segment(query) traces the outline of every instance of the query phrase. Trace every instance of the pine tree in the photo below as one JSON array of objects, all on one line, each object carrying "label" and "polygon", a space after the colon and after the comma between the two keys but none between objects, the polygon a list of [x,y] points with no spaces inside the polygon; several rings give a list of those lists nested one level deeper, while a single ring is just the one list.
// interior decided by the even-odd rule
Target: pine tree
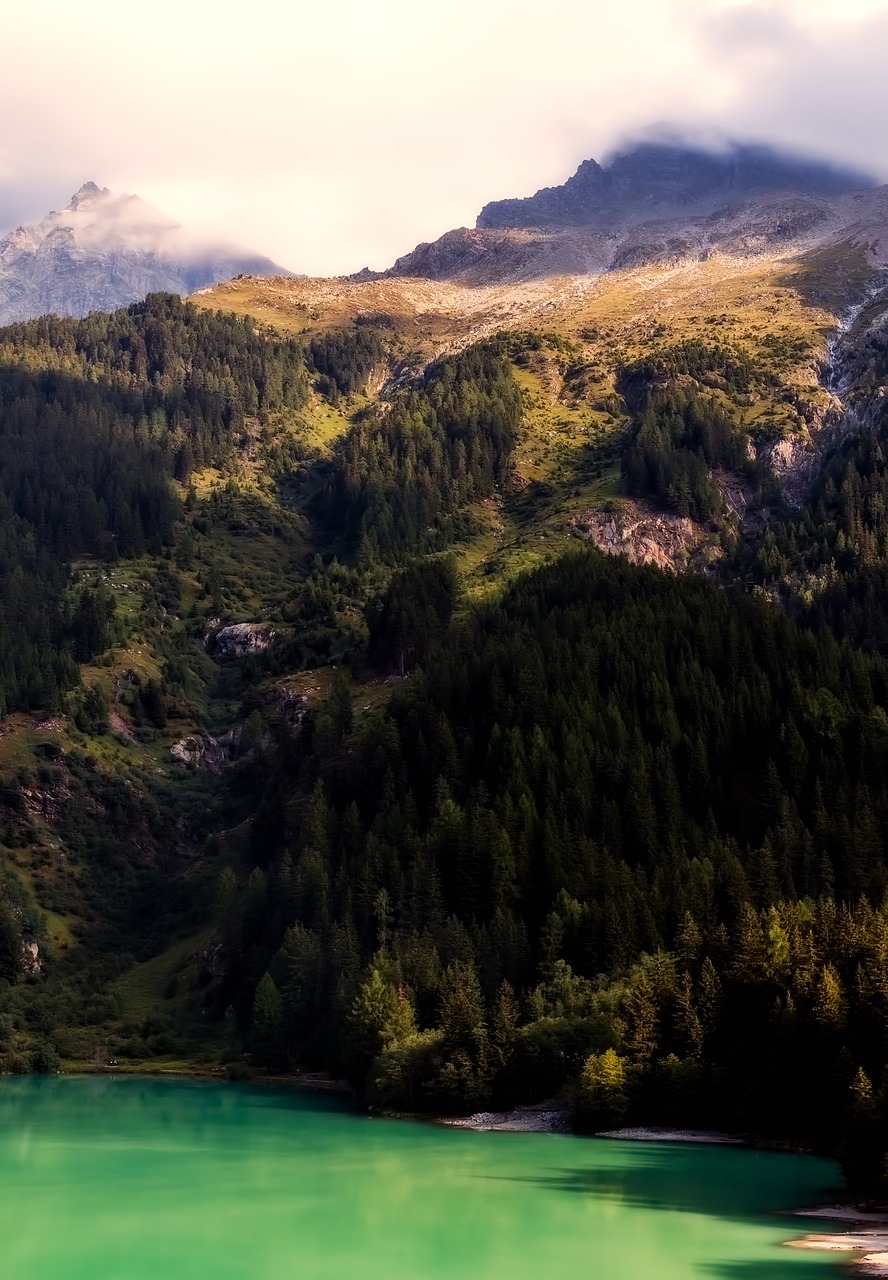
[{"label": "pine tree", "polygon": [[270,1070],[279,1069],[287,1065],[284,1050],[284,1026],[283,1005],[280,994],[270,974],[266,971],[256,989],[253,1005],[251,1023],[251,1056],[256,1063]]}]

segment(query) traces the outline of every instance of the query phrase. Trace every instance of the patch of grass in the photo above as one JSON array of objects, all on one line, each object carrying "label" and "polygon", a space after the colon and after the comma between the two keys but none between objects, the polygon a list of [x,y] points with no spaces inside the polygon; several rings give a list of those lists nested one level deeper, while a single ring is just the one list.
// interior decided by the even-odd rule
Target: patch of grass
[{"label": "patch of grass", "polygon": [[159,1015],[172,1013],[189,1021],[193,1015],[192,1003],[197,983],[189,961],[210,939],[214,930],[209,926],[179,941],[160,954],[130,969],[114,986],[121,1001],[121,1021],[140,1022]]},{"label": "patch of grass", "polygon": [[802,255],[793,262],[780,281],[794,291],[811,306],[838,314],[862,298],[876,273],[867,260],[864,248],[852,239],[833,245],[815,249]]}]

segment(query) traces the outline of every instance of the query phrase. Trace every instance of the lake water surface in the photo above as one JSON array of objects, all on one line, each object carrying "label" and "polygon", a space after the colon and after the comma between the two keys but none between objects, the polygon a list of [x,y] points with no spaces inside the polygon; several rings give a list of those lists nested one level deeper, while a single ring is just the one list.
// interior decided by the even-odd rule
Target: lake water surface
[{"label": "lake water surface", "polygon": [[551,1135],[476,1133],[411,1122],[363,1117],[327,1096],[280,1088],[107,1077],[0,1080],[0,1269],[15,1280],[695,1280],[826,1280],[840,1274],[833,1258],[778,1247],[807,1228],[779,1212],[836,1197],[837,1172],[826,1161],[739,1149],[604,1141]]}]

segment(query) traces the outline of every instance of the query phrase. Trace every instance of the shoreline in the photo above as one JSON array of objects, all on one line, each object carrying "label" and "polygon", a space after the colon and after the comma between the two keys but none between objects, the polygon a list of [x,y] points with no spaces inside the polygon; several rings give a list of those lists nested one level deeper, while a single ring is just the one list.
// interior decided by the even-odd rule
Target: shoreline
[{"label": "shoreline", "polygon": [[[814,1233],[784,1241],[784,1248],[846,1254],[846,1269],[856,1275],[888,1280],[888,1211],[868,1212],[843,1203],[787,1211],[787,1216],[842,1223],[854,1229],[832,1233]],[[322,1073],[251,1075],[244,1079],[226,1072],[219,1064],[173,1063],[148,1065],[131,1063],[86,1064],[68,1061],[55,1074],[67,1078],[102,1075],[130,1077],[202,1080],[219,1084],[242,1084],[284,1086],[354,1096],[349,1086]],[[410,1118],[477,1132],[505,1132],[531,1134],[572,1135],[571,1113],[560,1098],[541,1103],[516,1106],[503,1112],[479,1112],[463,1117],[432,1117],[415,1115]],[[732,1146],[755,1146],[745,1138],[716,1131],[679,1129],[653,1126],[637,1126],[601,1131],[586,1136],[615,1141]],[[402,1113],[383,1113],[397,1119],[409,1118]]]},{"label": "shoreline", "polygon": [[858,1229],[828,1234],[812,1234],[785,1242],[787,1247],[808,1250],[854,1254],[846,1260],[855,1274],[876,1277],[888,1277],[888,1212],[867,1212],[848,1205],[834,1205],[794,1211],[793,1216],[820,1219],[852,1225]]},{"label": "shoreline", "polygon": [[[524,1106],[520,1105],[502,1112],[477,1112],[465,1117],[440,1117],[437,1122],[446,1126],[482,1132],[573,1133],[570,1110],[556,1099],[542,1103]],[[743,1146],[748,1145],[743,1138],[720,1132],[705,1130],[692,1130],[645,1126],[641,1127],[628,1127],[578,1136],[624,1141]]]},{"label": "shoreline", "polygon": [[554,1099],[549,1102],[527,1106],[518,1106],[503,1112],[478,1112],[466,1117],[441,1117],[438,1122],[449,1127],[473,1130],[477,1132],[501,1132],[567,1134],[572,1133],[570,1111]]},{"label": "shoreline", "polygon": [[596,1132],[593,1137],[615,1140],[645,1142],[657,1142],[743,1146],[748,1145],[743,1138],[717,1131],[676,1129],[651,1126],[639,1126]]},{"label": "shoreline", "polygon": [[63,1078],[94,1076],[110,1076],[124,1078],[159,1078],[203,1081],[224,1084],[266,1084],[295,1087],[354,1096],[351,1086],[345,1080],[338,1080],[321,1072],[289,1073],[239,1072],[218,1064],[155,1063],[133,1062],[99,1064],[67,1060],[62,1063],[57,1071],[50,1074]]}]

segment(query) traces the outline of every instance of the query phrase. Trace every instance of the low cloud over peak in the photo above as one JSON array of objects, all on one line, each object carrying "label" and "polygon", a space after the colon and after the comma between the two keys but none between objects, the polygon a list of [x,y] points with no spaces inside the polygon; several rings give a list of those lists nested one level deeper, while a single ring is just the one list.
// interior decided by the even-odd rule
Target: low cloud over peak
[{"label": "low cloud over peak", "polygon": [[190,231],[134,195],[118,195],[91,182],[82,185],[63,210],[50,212],[34,224],[25,224],[0,240],[0,323],[29,318],[49,311],[79,316],[91,310],[110,309],[135,301],[154,289],[185,293],[240,273],[279,275],[282,270],[265,257],[226,242]]},{"label": "low cloud over peak", "polygon": [[[883,70],[888,24],[883,0],[781,0],[757,5],[718,0],[634,0],[604,8],[573,0],[551,0],[544,12],[527,0],[463,0],[420,9],[404,0],[341,0],[334,38],[324,10],[260,0],[236,23],[201,6],[157,0],[150,24],[108,0],[89,0],[90,22],[63,0],[50,0],[37,11],[21,5],[4,18],[6,47],[36,52],[8,62],[0,89],[0,113],[17,124],[0,143],[0,229],[37,218],[63,190],[74,190],[88,172],[117,190],[134,189],[188,226],[203,222],[224,239],[260,245],[271,257],[326,275],[389,262],[409,245],[470,222],[489,201],[562,181],[585,157],[605,155],[623,137],[654,119],[672,118],[685,127],[733,137],[756,138],[888,177],[883,121],[888,117],[888,81]],[[183,76],[177,60],[181,47],[202,50]]]}]

